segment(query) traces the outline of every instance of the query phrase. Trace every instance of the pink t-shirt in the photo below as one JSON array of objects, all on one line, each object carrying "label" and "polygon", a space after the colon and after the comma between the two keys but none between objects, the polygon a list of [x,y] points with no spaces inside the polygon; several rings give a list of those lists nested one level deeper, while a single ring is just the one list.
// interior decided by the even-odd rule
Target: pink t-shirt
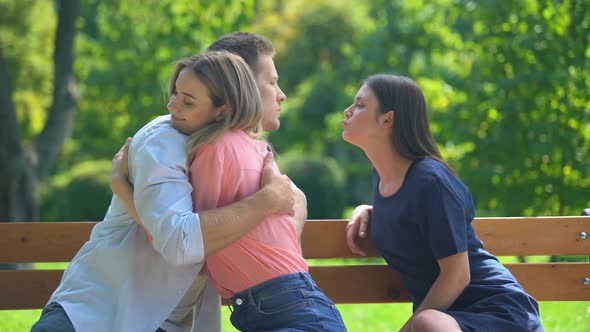
[{"label": "pink t-shirt", "polygon": [[[294,220],[288,215],[273,215],[266,219],[234,243],[214,255],[208,257],[206,261],[207,270],[212,283],[222,297],[229,298],[238,293],[268,280],[293,272],[308,272],[308,266],[302,255],[299,245]],[[267,144],[251,137],[242,130],[230,130],[214,143],[200,146],[190,166],[194,207],[197,212],[225,206],[249,196],[259,190],[264,158],[267,152]]]}]

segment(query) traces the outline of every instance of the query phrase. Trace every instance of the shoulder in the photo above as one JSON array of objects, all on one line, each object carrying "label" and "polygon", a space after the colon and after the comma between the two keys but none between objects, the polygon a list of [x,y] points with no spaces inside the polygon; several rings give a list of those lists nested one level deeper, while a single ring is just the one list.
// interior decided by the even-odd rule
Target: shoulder
[{"label": "shoulder", "polygon": [[457,176],[442,163],[432,158],[426,158],[417,165],[417,169],[421,175],[418,184],[421,197],[441,199],[443,196],[454,200],[458,202],[471,202],[472,200],[470,191],[466,184],[461,181]]},{"label": "shoulder", "polygon": [[416,162],[410,171],[409,177],[415,185],[424,186],[431,186],[436,184],[440,182],[445,173],[444,167],[441,163],[434,159],[428,157]]},{"label": "shoulder", "polygon": [[430,190],[434,188],[458,188],[461,190],[468,190],[465,184],[450,170],[442,163],[435,159],[427,157],[416,164],[412,173],[415,184]]},{"label": "shoulder", "polygon": [[267,144],[263,141],[251,137],[245,132],[241,130],[227,130],[222,136],[212,143],[203,145],[199,152],[214,152],[221,153],[227,156],[231,156],[233,158],[244,158],[244,156],[258,156],[261,151],[266,152]]},{"label": "shoulder", "polygon": [[168,115],[160,116],[155,119],[151,121],[143,127],[135,134],[133,139],[136,144],[144,144],[149,141],[159,140],[160,138],[164,138],[173,140],[179,142],[186,143],[188,140],[188,136],[180,132],[173,127],[169,114]]},{"label": "shoulder", "polygon": [[186,145],[189,137],[174,129],[170,120],[170,116],[160,116],[144,126],[134,136],[130,148],[130,155],[135,159],[141,160],[144,159],[156,159],[165,164],[169,164],[186,163]]}]

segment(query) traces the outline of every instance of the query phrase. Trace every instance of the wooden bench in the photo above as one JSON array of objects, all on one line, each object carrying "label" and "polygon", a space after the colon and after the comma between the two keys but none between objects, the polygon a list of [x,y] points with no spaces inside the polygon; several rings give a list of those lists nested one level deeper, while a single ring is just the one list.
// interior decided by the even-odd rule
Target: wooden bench
[{"label": "wooden bench", "polygon": [[[535,217],[531,218],[479,218],[474,221],[476,232],[488,250],[498,256],[577,255],[590,255],[590,217]],[[56,262],[69,262],[88,237],[95,222],[33,222],[29,223],[0,223],[0,262],[11,263]],[[401,285],[399,275],[387,266],[376,264],[374,259],[368,262],[352,260],[357,265],[311,266],[311,273],[324,292],[337,303],[367,303],[410,302],[409,296]],[[526,290],[540,301],[590,301],[590,263],[586,257],[584,262],[532,263],[505,264],[518,279]],[[42,308],[60,281],[63,270],[2,270],[0,274],[0,310],[31,309]],[[305,227],[302,241],[304,256],[308,259],[323,259],[338,258],[345,262],[359,257],[351,254],[345,243],[345,220],[310,220]],[[371,257],[378,257],[376,250],[371,246],[369,240],[365,239],[361,243]]]}]

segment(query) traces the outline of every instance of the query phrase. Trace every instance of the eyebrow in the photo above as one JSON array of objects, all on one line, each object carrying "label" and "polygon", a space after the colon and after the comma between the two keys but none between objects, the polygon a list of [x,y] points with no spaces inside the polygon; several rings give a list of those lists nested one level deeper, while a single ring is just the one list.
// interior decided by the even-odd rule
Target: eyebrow
[{"label": "eyebrow", "polygon": [[197,99],[197,98],[188,93],[184,92],[180,92],[180,93],[193,99]]}]

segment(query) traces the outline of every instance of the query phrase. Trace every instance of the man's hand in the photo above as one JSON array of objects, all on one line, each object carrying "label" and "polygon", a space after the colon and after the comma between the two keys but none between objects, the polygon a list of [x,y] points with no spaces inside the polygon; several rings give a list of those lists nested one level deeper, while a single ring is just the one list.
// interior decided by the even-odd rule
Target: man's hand
[{"label": "man's hand", "polygon": [[295,193],[292,187],[290,179],[285,175],[281,175],[276,167],[272,153],[270,151],[265,157],[261,180],[261,191],[266,193],[268,204],[267,208],[273,213],[270,214],[288,214],[293,216],[295,212],[294,206],[295,202]]},{"label": "man's hand", "polygon": [[352,214],[346,227],[346,238],[347,244],[350,250],[354,253],[362,256],[366,256],[366,254],[359,246],[356,240],[357,236],[363,238],[367,236],[368,228],[372,211],[372,206],[366,205],[361,205],[356,207]]}]

